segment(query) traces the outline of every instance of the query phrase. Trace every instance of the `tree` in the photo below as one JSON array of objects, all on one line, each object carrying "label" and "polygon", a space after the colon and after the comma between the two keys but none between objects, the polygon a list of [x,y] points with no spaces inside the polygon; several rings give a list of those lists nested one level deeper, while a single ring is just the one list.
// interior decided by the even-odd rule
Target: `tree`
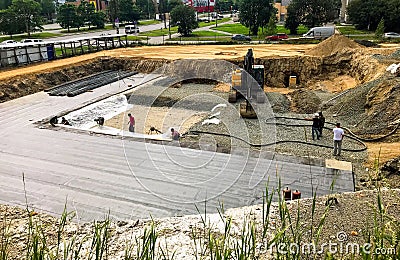
[{"label": "tree", "polygon": [[88,23],[89,27],[89,30],[92,24],[91,22],[91,18],[95,13],[95,8],[93,4],[88,2],[83,1],[78,7],[76,10],[78,18],[82,25],[78,24],[81,26],[86,23]]},{"label": "tree", "polygon": [[384,20],[383,18],[382,18],[379,23],[375,32],[376,39],[377,38],[379,39],[383,37],[385,29]]},{"label": "tree", "polygon": [[297,29],[300,24],[299,17],[301,16],[297,14],[297,10],[298,11],[294,5],[289,5],[287,9],[287,17],[285,23],[285,28],[289,29],[290,30],[290,34],[297,34]]},{"label": "tree", "polygon": [[271,15],[276,15],[276,10],[273,6],[273,0],[241,0],[239,4],[239,19],[240,23],[247,27],[253,35],[257,35],[259,27],[264,27],[267,25]]},{"label": "tree", "polygon": [[146,0],[136,0],[136,5],[138,8],[140,14],[140,18],[143,19],[150,19],[155,17],[155,11],[154,6],[152,3],[152,1]]},{"label": "tree", "polygon": [[289,22],[287,26],[293,33],[295,25],[303,24],[310,28],[317,26],[322,26],[322,25],[332,21],[337,18],[341,5],[341,0],[293,0],[288,7],[288,18]]},{"label": "tree", "polygon": [[170,13],[172,9],[173,10],[176,7],[184,4],[183,3],[181,0],[169,0],[167,6],[167,12]]},{"label": "tree", "polygon": [[67,28],[68,30],[68,32],[70,32],[70,28],[75,26],[75,20],[77,20],[77,15],[75,6],[70,4],[64,4],[59,7],[57,21],[59,23],[62,28]]},{"label": "tree", "polygon": [[25,27],[20,17],[16,14],[9,8],[5,10],[0,10],[0,32],[11,36],[14,34],[20,33],[24,32]]},{"label": "tree", "polygon": [[99,29],[105,28],[105,21],[106,15],[102,12],[95,12],[94,14],[90,16],[90,18],[89,22],[94,26]]},{"label": "tree", "polygon": [[354,0],[350,2],[347,8],[347,12],[351,21],[351,22],[355,24],[357,29],[375,30],[377,27],[379,22],[384,15],[380,7],[385,5],[382,0]]},{"label": "tree", "polygon": [[132,0],[119,0],[119,9],[118,16],[117,16],[121,22],[122,21],[131,22],[139,20],[140,16],[139,10],[137,8],[133,3]]},{"label": "tree", "polygon": [[178,31],[181,35],[186,36],[190,35],[193,30],[194,29],[198,27],[198,23],[196,17],[196,15],[194,9],[188,6],[184,5],[180,5],[171,10],[171,24],[178,25]]},{"label": "tree", "polygon": [[221,12],[230,12],[231,10],[231,6],[233,9],[234,5],[233,0],[217,0],[215,5],[215,9],[216,9]]},{"label": "tree", "polygon": [[1,0],[0,3],[0,10],[6,9],[12,4],[12,0]]},{"label": "tree", "polygon": [[41,8],[39,3],[33,0],[14,0],[11,6],[9,7],[11,11],[19,16],[25,27],[25,31],[29,34],[27,35],[30,36],[31,30],[36,27],[41,27],[41,15],[40,17]]},{"label": "tree", "polygon": [[41,6],[41,15],[45,16],[48,20],[52,20],[53,16],[53,15],[55,12],[55,4],[53,0],[41,0],[40,4]]},{"label": "tree", "polygon": [[371,30],[372,31],[376,29],[382,18],[385,22],[385,28],[389,31],[393,31],[400,32],[400,1],[396,0],[354,0],[349,3],[347,8],[347,12],[349,16],[350,21],[355,24],[356,28],[359,29]]},{"label": "tree", "polygon": [[118,18],[119,12],[119,1],[117,0],[110,0],[108,7],[109,18],[112,22],[113,24],[113,28],[115,25],[115,19]]},{"label": "tree", "polygon": [[267,35],[271,35],[276,34],[277,30],[277,25],[276,27],[277,22],[277,18],[276,15],[271,15],[267,26]]}]

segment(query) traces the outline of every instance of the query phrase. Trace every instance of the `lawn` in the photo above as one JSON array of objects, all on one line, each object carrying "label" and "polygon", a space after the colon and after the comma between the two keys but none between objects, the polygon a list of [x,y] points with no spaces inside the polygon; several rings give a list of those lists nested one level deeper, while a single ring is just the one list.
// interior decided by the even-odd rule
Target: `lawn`
[{"label": "lawn", "polygon": [[22,39],[31,38],[39,39],[43,39],[60,36],[62,35],[60,34],[45,32],[41,32],[39,33],[34,33],[30,35],[32,36],[24,35],[12,36],[12,38],[9,36],[0,37],[0,41],[10,40],[21,41]]},{"label": "lawn", "polygon": [[355,35],[370,34],[374,34],[374,32],[372,32],[364,30],[357,30],[353,25],[350,25],[346,26],[337,26],[336,28],[344,35]]},{"label": "lawn", "polygon": [[[161,28],[163,29],[152,30],[154,31],[143,32],[138,35],[143,36],[147,36],[151,37],[164,36],[162,35],[167,36],[169,33],[169,29],[167,28],[168,29]],[[170,29],[171,34],[176,33],[177,33],[178,29],[178,27],[176,26],[172,27]]]},{"label": "lawn", "polygon": [[[92,31],[96,31],[109,30],[113,29],[113,27],[110,23],[110,25],[106,25],[105,28],[99,29],[96,27],[91,27],[90,29],[87,27],[83,27],[78,30],[77,28],[70,28],[70,32],[69,33],[78,33]],[[65,29],[60,32],[64,33],[68,33],[68,30],[66,29]]]},{"label": "lawn", "polygon": [[205,37],[192,37],[194,36],[188,37],[178,37],[166,40],[169,41],[173,41],[177,42],[182,41],[211,41],[224,42],[228,42],[232,41],[230,36],[229,36],[223,35],[225,36]]},{"label": "lawn", "polygon": [[[233,34],[241,34],[248,35],[249,31],[248,28],[243,25],[239,23],[234,23],[236,24],[227,24],[221,25],[217,27],[212,27],[212,30],[213,29],[226,32]],[[282,25],[277,25],[277,33],[284,33],[288,34],[291,32],[287,29],[283,27],[285,26]],[[297,32],[300,36],[301,35],[307,32],[308,28],[302,25],[301,24],[298,28]],[[265,31],[262,30],[262,28],[259,28],[259,32],[258,33],[259,37],[257,38],[264,38],[266,35]]]},{"label": "lawn", "polygon": [[[215,19],[214,21],[206,22],[199,22],[199,28],[204,27],[211,26],[215,26],[215,22],[216,24]],[[224,19],[217,20],[217,24],[218,24],[230,21],[232,19],[230,18],[222,18]]]},{"label": "lawn", "polygon": [[156,20],[141,20],[143,21],[139,21],[138,25],[143,26],[149,25],[158,24],[162,23],[162,21]]}]

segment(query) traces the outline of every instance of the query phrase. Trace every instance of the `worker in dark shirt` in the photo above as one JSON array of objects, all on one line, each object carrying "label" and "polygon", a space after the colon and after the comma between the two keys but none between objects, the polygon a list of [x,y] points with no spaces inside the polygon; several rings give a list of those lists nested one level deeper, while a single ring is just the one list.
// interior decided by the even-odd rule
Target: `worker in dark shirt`
[{"label": "worker in dark shirt", "polygon": [[319,114],[317,113],[315,113],[313,117],[314,118],[304,118],[307,120],[313,121],[312,128],[312,139],[315,140],[315,136],[316,136],[318,141],[320,138],[320,125]]}]

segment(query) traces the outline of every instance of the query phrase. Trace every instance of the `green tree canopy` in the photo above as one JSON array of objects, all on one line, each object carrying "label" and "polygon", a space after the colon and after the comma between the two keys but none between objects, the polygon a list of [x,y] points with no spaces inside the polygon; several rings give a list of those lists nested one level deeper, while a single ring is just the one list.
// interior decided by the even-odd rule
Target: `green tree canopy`
[{"label": "green tree canopy", "polygon": [[152,1],[146,0],[136,0],[136,5],[138,8],[140,14],[140,18],[143,19],[150,19],[155,17],[155,11],[154,6],[152,3]]},{"label": "green tree canopy", "polygon": [[171,10],[180,5],[183,5],[183,2],[180,0],[169,0],[167,6],[167,12],[171,12]]},{"label": "green tree canopy", "polygon": [[178,25],[178,31],[181,35],[186,36],[190,35],[194,29],[198,27],[198,23],[196,17],[195,10],[192,8],[188,6],[184,5],[180,5],[171,10],[171,24]]},{"label": "green tree canopy", "polygon": [[62,28],[67,28],[69,33],[71,27],[75,27],[75,20],[77,20],[77,15],[76,8],[74,5],[68,4],[64,4],[59,7],[58,12],[57,22],[59,23]]},{"label": "green tree canopy", "polygon": [[300,16],[298,13],[299,10],[293,5],[289,5],[287,8],[287,17],[285,23],[285,28],[286,28],[290,30],[290,34],[297,34],[297,29],[300,24]]},{"label": "green tree canopy", "polygon": [[53,15],[55,12],[55,2],[52,0],[42,0],[40,1],[41,9],[41,15],[45,17],[49,20],[52,20],[53,16]]},{"label": "green tree canopy", "polygon": [[12,3],[12,0],[0,0],[0,10],[4,10],[8,8]]},{"label": "green tree canopy", "polygon": [[133,4],[132,0],[119,0],[119,8],[118,17],[120,21],[129,22],[133,22],[139,20],[140,16],[140,13],[137,7]]},{"label": "green tree canopy", "polygon": [[376,30],[379,23],[383,18],[385,22],[385,27],[387,31],[391,31],[400,32],[400,0],[354,0],[349,3],[347,10],[349,17],[351,22],[354,23],[357,29],[363,29],[372,31]]},{"label": "green tree canopy", "polygon": [[233,1],[234,0],[217,0],[215,5],[215,9],[219,11],[220,12],[227,12],[231,11],[231,6],[233,10],[234,8],[235,10],[235,5]]},{"label": "green tree canopy", "polygon": [[39,3],[33,0],[13,0],[12,5],[9,7],[11,12],[19,16],[25,27],[25,31],[29,34],[27,35],[30,36],[31,30],[36,27],[41,27],[41,15],[40,17],[41,8]]},{"label": "green tree canopy", "polygon": [[16,15],[9,7],[8,9],[0,11],[0,32],[11,36],[14,34],[20,33],[24,32],[25,28],[23,21],[22,21],[20,16]]},{"label": "green tree canopy", "polygon": [[299,24],[303,24],[310,28],[322,25],[332,21],[338,17],[339,12],[341,5],[341,0],[293,0],[288,7],[288,14],[286,25],[285,27],[291,30],[292,34]]},{"label": "green tree canopy", "polygon": [[239,19],[240,23],[247,27],[253,35],[257,35],[259,27],[265,27],[268,23],[271,15],[276,15],[276,10],[273,6],[273,0],[241,0],[239,3]]}]

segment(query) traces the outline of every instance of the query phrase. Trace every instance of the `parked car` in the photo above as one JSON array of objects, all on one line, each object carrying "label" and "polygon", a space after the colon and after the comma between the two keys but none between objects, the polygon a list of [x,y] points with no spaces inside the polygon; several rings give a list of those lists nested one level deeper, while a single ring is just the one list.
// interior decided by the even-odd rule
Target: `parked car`
[{"label": "parked car", "polygon": [[13,40],[6,40],[0,43],[2,45],[10,45],[18,43],[17,42]]},{"label": "parked car", "polygon": [[41,39],[25,39],[21,40],[21,43],[43,43],[45,42]]},{"label": "parked car", "polygon": [[267,36],[265,39],[271,41],[277,41],[285,39],[288,39],[288,35],[284,33],[278,33],[274,35]]},{"label": "parked car", "polygon": [[251,38],[248,36],[240,34],[239,34],[232,36],[231,39],[237,41],[251,41]]},{"label": "parked car", "polygon": [[133,24],[128,24],[126,25],[125,26],[125,33],[128,34],[135,34],[140,32],[139,27],[137,25]]},{"label": "parked car", "polygon": [[383,37],[386,38],[390,39],[393,38],[400,38],[400,34],[399,33],[391,32],[387,32],[389,33],[385,33]]}]

